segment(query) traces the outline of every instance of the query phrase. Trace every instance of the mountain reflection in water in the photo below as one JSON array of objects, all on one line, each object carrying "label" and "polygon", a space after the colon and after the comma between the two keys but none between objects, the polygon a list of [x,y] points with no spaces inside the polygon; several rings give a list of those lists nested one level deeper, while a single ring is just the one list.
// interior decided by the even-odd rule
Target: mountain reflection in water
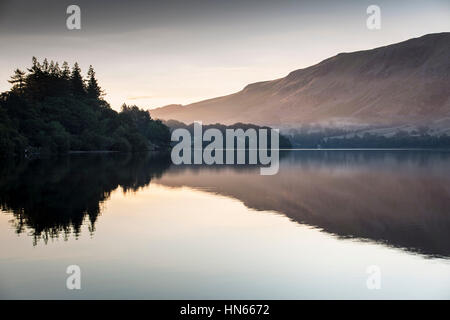
[{"label": "mountain reflection in water", "polygon": [[424,255],[448,258],[450,253],[450,152],[440,151],[327,151],[291,151],[282,155],[279,174],[272,176],[260,176],[259,167],[243,166],[175,166],[170,164],[170,156],[166,154],[95,154],[75,155],[54,159],[39,159],[18,164],[5,164],[0,171],[0,202],[2,209],[13,213],[15,229],[19,234],[30,228],[35,245],[41,238],[45,242],[52,237],[67,236],[71,233],[79,234],[81,225],[87,222],[94,239],[96,224],[101,226],[101,209],[111,192],[120,186],[126,192],[133,192],[152,183],[178,188],[184,186],[210,192],[237,199],[252,209],[277,212],[285,215],[293,221],[315,227],[339,237],[373,241],[419,253]]}]

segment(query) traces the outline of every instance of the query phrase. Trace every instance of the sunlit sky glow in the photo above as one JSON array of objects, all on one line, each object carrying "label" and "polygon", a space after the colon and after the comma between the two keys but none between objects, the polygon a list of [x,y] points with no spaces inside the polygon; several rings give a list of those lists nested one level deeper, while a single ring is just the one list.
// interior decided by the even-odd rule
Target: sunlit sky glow
[{"label": "sunlit sky glow", "polygon": [[[52,1],[46,0],[33,2],[0,0],[0,36],[2,47],[0,54],[0,92],[10,88],[7,80],[16,67],[24,69],[30,65],[32,56],[73,63],[78,60],[84,72],[92,64],[113,108],[117,110],[123,102],[150,109],[172,103],[185,104],[238,91],[249,83],[281,77],[296,69],[309,66],[338,53],[373,48],[436,32],[450,31],[450,4],[449,0],[415,1],[235,1],[194,0],[188,1]],[[82,30],[72,31],[66,29],[66,7],[71,4],[78,4],[81,8]],[[382,29],[375,31],[366,29],[366,7],[374,3],[381,7]]]}]

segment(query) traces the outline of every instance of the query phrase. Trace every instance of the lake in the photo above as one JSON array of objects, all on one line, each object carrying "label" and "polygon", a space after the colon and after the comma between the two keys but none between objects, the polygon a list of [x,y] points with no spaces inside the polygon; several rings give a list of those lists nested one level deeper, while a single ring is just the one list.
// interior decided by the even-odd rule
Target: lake
[{"label": "lake", "polygon": [[[279,173],[273,176],[262,176],[257,166],[171,166],[170,156],[162,154],[79,154],[62,157],[3,163],[0,169],[0,299],[338,299],[450,299],[450,151],[364,150],[311,150],[282,152]],[[81,290],[66,289],[67,268],[75,264],[81,269]],[[377,288],[367,286],[374,266],[377,271]]]}]

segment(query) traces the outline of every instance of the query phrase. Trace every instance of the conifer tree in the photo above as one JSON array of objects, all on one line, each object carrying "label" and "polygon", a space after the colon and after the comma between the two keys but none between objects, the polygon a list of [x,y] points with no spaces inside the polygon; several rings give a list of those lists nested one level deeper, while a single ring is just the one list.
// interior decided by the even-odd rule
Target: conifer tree
[{"label": "conifer tree", "polygon": [[100,98],[102,94],[102,90],[101,89],[98,85],[98,83],[95,77],[95,73],[93,68],[91,64],[90,66],[87,75],[88,75],[87,84],[87,95],[89,98],[98,99]]},{"label": "conifer tree", "polygon": [[43,70],[46,74],[49,70],[49,64],[47,58],[45,58],[43,62],[42,67]]},{"label": "conifer tree", "polygon": [[79,96],[84,96],[86,92],[85,93],[85,88],[81,74],[81,70],[78,64],[79,63],[75,63],[72,69],[71,77],[70,78],[71,84],[71,88],[74,95]]},{"label": "conifer tree", "polygon": [[17,89],[19,93],[22,93],[23,91],[24,86],[25,82],[25,72],[17,68],[14,72],[14,75],[10,78],[12,79],[7,81],[13,85],[13,90]]},{"label": "conifer tree", "polygon": [[35,79],[39,78],[43,71],[42,70],[42,65],[38,62],[37,58],[33,56],[32,59],[32,64],[31,68],[27,68],[28,71],[30,72],[29,77],[33,78],[31,79]]},{"label": "conifer tree", "polygon": [[39,100],[42,96],[42,91],[40,79],[43,73],[42,66],[38,61],[36,57],[32,56],[32,64],[31,68],[28,68],[29,73],[26,77],[26,94],[33,100]]},{"label": "conifer tree", "polygon": [[70,78],[70,69],[68,64],[65,60],[62,65],[62,69],[61,74],[63,79],[65,80],[69,80]]}]

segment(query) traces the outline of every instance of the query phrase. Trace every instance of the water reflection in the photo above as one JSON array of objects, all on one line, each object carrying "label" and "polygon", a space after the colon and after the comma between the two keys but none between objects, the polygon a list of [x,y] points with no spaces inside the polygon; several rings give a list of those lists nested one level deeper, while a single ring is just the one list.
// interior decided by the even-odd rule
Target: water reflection
[{"label": "water reflection", "polygon": [[101,205],[109,197],[111,192],[120,186],[125,192],[134,191],[149,184],[152,178],[160,176],[169,166],[170,157],[164,154],[139,154],[132,156],[128,154],[82,154],[58,158],[42,159],[27,161],[18,164],[9,162],[3,164],[0,174],[0,204],[2,209],[13,213],[14,217],[13,223],[17,233],[25,233],[27,228],[31,229],[34,245],[41,238],[46,244],[48,239],[62,235],[66,240],[71,233],[79,235],[81,226],[87,217],[89,225],[89,232],[94,233],[97,219],[101,211]]},{"label": "water reflection", "polygon": [[450,152],[412,151],[373,151],[293,151],[282,161],[279,173],[275,176],[260,176],[256,170],[218,170],[214,168],[193,169],[188,167],[173,168],[156,182],[169,186],[186,186],[208,190],[241,200],[248,207],[258,210],[272,210],[286,215],[294,221],[310,225],[344,238],[355,238],[374,241],[420,253],[431,256],[450,257]]},{"label": "water reflection", "polygon": [[71,232],[78,234],[83,221],[87,218],[92,233],[95,229],[95,224],[101,211],[101,205],[109,196],[112,191],[120,186],[125,190],[136,190],[152,182],[175,188],[183,186],[204,190],[240,200],[248,207],[258,210],[273,211],[286,215],[293,221],[313,226],[340,237],[374,241],[430,256],[450,257],[450,152],[424,151],[292,151],[283,157],[279,173],[274,176],[261,176],[257,167],[192,166],[186,167],[170,166],[169,155],[80,155],[57,159],[36,160],[15,166],[4,166],[1,172],[0,201],[2,209],[13,212],[16,232],[23,232],[26,227],[31,229],[34,241],[62,235],[66,237]]}]

